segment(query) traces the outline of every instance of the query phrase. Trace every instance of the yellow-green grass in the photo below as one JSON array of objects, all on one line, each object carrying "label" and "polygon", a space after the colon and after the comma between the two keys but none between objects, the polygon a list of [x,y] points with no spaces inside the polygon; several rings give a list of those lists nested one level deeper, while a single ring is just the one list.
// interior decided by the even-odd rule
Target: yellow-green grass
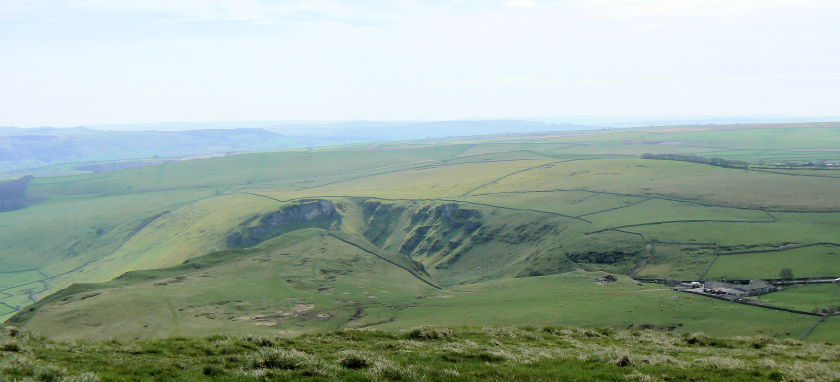
[{"label": "yellow-green grass", "polygon": [[618,282],[599,286],[591,280],[604,274],[579,271],[560,275],[500,280],[457,287],[438,296],[417,301],[418,306],[396,312],[394,322],[376,326],[385,329],[396,329],[425,324],[448,325],[575,325],[586,327],[610,327],[623,328],[646,325],[688,333],[700,331],[715,335],[762,335],[796,338],[807,330],[814,321],[814,316],[793,314],[726,302],[691,294],[674,292],[659,285],[641,285],[621,275]]},{"label": "yellow-green grass", "polygon": [[[0,302],[15,306],[25,306],[32,302],[30,296],[38,298],[65,287],[75,280],[69,272],[73,273],[86,264],[102,259],[117,249],[152,219],[167,211],[175,209],[194,200],[209,196],[207,192],[184,191],[150,194],[118,196],[90,196],[54,198],[23,210],[0,214],[0,242],[4,242],[4,249],[0,255],[0,269],[6,272],[0,279]],[[20,269],[25,272],[13,272]],[[49,281],[45,279],[57,276]],[[38,281],[45,280],[46,285]]]},{"label": "yellow-green grass", "polygon": [[572,216],[577,216],[600,212],[608,209],[625,207],[647,199],[643,197],[636,197],[593,193],[585,191],[563,191],[481,194],[482,189],[475,193],[460,199],[507,207],[557,213]]},{"label": "yellow-green grass", "polygon": [[734,250],[743,245],[767,245],[781,243],[798,243],[803,244],[824,242],[831,243],[840,241],[838,213],[785,213],[773,212],[778,221],[771,223],[731,223],[711,222],[677,223],[632,227],[631,231],[642,233],[650,240],[688,242],[686,241],[709,242],[717,242],[723,247],[733,247]]},{"label": "yellow-green grass", "polygon": [[282,191],[276,192],[260,192],[266,195],[283,200],[292,197],[363,196],[368,197],[422,199],[456,198],[465,193],[512,173],[550,162],[542,161],[475,163],[416,169],[366,177],[327,185],[297,192]]},{"label": "yellow-green grass", "polygon": [[152,269],[176,265],[190,258],[227,248],[226,239],[231,233],[248,220],[279,209],[280,203],[269,199],[247,194],[232,195],[208,198],[188,205],[164,215],[152,222],[112,253],[95,264],[79,272],[79,276],[90,282],[99,282],[106,281],[130,270]]},{"label": "yellow-green grass", "polygon": [[463,151],[457,158],[450,161],[466,161],[499,155],[511,155],[505,153],[519,153],[519,155],[525,154],[522,150],[546,151],[560,147],[564,145],[543,145],[523,143],[495,143],[489,142],[480,144],[474,145]]},{"label": "yellow-green grass", "polygon": [[31,183],[29,193],[34,198],[68,194],[131,193],[165,190],[207,188],[214,188],[275,180],[279,178],[290,179],[302,179],[333,175],[351,174],[360,171],[392,166],[431,160],[436,161],[453,158],[467,147],[462,145],[433,147],[393,149],[352,149],[311,152],[303,151],[288,151],[244,154],[226,157],[170,163],[81,176],[37,179]]},{"label": "yellow-green grass", "polygon": [[780,270],[784,268],[792,269],[795,277],[799,278],[806,277],[840,277],[840,248],[831,246],[813,246],[809,247],[780,251],[718,256],[707,273],[705,279],[759,279],[780,278]]},{"label": "yellow-green grass", "polygon": [[768,222],[772,221],[772,217],[763,211],[721,207],[708,207],[696,204],[657,199],[651,199],[628,207],[587,215],[586,218],[594,222],[592,230],[598,230],[629,225],[640,225],[652,223],[687,220],[718,220],[734,222],[743,221],[761,221]]},{"label": "yellow-green grass", "polygon": [[[44,279],[47,276],[45,276],[36,270],[24,270],[24,271],[0,273],[0,278],[2,278],[2,285],[8,285],[10,286],[24,284]],[[0,286],[0,293],[5,287]]]},{"label": "yellow-green grass", "polygon": [[[737,207],[807,210],[831,210],[840,209],[840,189],[838,179],[792,177],[784,175],[746,171],[685,162],[633,159],[594,159],[559,163],[512,175],[482,189],[481,193],[521,191],[542,191],[558,189],[576,189],[626,194],[663,196],[683,200]],[[796,187],[791,187],[791,182],[796,182]]]},{"label": "yellow-green grass", "polygon": [[776,292],[760,296],[754,298],[769,305],[804,311],[810,311],[817,309],[835,308],[840,307],[840,285],[836,284],[825,284],[803,285],[788,287]]},{"label": "yellow-green grass", "polygon": [[714,257],[714,246],[702,245],[685,245],[654,243],[649,245],[649,256],[644,262],[644,266],[637,270],[635,276],[642,278],[672,279],[679,280],[698,280],[703,272],[711,262]]},{"label": "yellow-green grass", "polygon": [[0,214],[0,242],[4,243],[4,250],[0,256],[0,269],[10,271],[43,267],[62,260],[78,256],[94,247],[105,244],[99,242],[100,237],[110,232],[128,221],[140,220],[184,205],[189,202],[209,196],[209,192],[195,191],[182,191],[150,194],[118,196],[90,196],[53,198],[25,209]]}]

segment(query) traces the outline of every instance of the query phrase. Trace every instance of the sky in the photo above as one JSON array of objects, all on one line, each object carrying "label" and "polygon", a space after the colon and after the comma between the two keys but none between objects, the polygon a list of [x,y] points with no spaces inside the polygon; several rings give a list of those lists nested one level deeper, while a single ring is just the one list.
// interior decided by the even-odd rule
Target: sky
[{"label": "sky", "polygon": [[840,115],[840,0],[366,0],[0,0],[0,126],[63,126],[180,121],[387,120],[446,120],[470,118],[527,118],[551,116],[729,115]]}]

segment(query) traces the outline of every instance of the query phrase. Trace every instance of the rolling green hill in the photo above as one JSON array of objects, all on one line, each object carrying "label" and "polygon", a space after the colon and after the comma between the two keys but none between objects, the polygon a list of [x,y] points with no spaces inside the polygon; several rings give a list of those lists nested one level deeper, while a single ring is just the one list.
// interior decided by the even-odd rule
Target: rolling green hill
[{"label": "rolling green hill", "polygon": [[[683,127],[512,135],[256,153],[172,163],[77,176],[32,179],[27,192],[30,207],[0,214],[0,273],[0,318],[55,338],[145,338],[230,332],[296,335],[318,331],[362,327],[395,330],[423,324],[462,325],[524,324],[629,327],[646,326],[681,332],[704,331],[720,336],[764,334],[798,339],[819,317],[735,304],[671,291],[658,284],[640,284],[630,277],[687,280],[727,278],[778,278],[780,268],[790,268],[797,277],[840,276],[835,248],[840,242],[840,168],[830,164],[840,153],[836,124]],[[731,168],[681,161],[641,159],[641,154],[684,154],[750,162],[749,168]],[[810,292],[800,305],[781,298],[784,305],[807,311],[829,304],[837,295],[827,289]],[[828,341],[838,334],[828,319],[805,338]],[[604,286],[592,281],[610,272],[619,280]],[[775,166],[776,161],[804,164],[800,166]]]}]

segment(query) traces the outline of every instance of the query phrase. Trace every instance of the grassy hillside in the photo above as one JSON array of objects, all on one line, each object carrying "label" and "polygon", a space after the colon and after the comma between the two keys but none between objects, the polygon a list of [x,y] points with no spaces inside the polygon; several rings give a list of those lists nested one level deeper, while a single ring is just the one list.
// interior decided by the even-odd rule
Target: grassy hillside
[{"label": "grassy hillside", "polygon": [[[766,160],[809,161],[835,158],[840,139],[828,125],[721,126],[603,131],[571,134],[545,133],[260,153],[173,163],[80,176],[33,179],[28,190],[32,207],[0,214],[0,240],[6,249],[0,253],[0,320],[22,311],[15,319],[25,327],[58,338],[140,338],[231,333],[297,334],[360,326],[397,330],[416,325],[564,324],[616,328],[644,325],[686,332],[701,330],[718,335],[768,335],[797,338],[813,325],[817,317],[737,305],[637,284],[630,277],[690,280],[724,278],[777,278],[782,267],[790,267],[797,277],[840,276],[834,252],[840,241],[840,168],[770,168]],[[737,170],[698,163],[640,159],[642,153],[679,153],[748,161],[751,167]],[[807,312],[837,297],[820,289],[794,306]],[[838,334],[832,320],[826,320],[805,338],[822,341]],[[233,254],[230,261],[196,269],[186,266],[221,253]],[[304,206],[323,202],[333,206],[336,212],[318,216]],[[27,310],[27,305],[73,283],[91,283],[55,295]],[[592,280],[608,273],[620,275],[616,283],[598,287]],[[152,272],[118,277],[127,271]],[[316,306],[297,313],[296,306]]]}]

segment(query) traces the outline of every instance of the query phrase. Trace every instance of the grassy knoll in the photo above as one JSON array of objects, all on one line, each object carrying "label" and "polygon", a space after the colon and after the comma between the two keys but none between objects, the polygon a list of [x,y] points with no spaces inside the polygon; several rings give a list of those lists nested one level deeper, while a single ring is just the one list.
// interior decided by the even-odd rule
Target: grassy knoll
[{"label": "grassy knoll", "polygon": [[819,284],[817,285],[805,285],[789,287],[774,293],[756,297],[760,301],[766,304],[776,306],[805,311],[820,310],[827,308],[834,308],[840,306],[840,285],[834,284]]},{"label": "grassy knoll", "polygon": [[725,279],[778,278],[781,268],[792,268],[795,277],[823,277],[840,276],[840,249],[833,246],[813,246],[809,247],[780,251],[718,256],[706,275],[706,279]]},{"label": "grassy knoll", "polygon": [[832,381],[839,378],[837,345],[808,344],[790,340],[758,339],[718,339],[701,334],[675,335],[651,331],[593,330],[554,326],[544,327],[507,327],[451,328],[424,326],[398,332],[360,331],[336,331],[288,339],[265,336],[222,335],[203,338],[175,338],[132,342],[55,342],[19,332],[1,338],[3,359],[0,363],[0,379],[31,378],[42,382],[72,377],[74,381],[186,380],[249,381],[272,380],[439,381],[519,380],[642,381],[663,379],[677,381],[706,380],[710,381],[799,380]]}]

